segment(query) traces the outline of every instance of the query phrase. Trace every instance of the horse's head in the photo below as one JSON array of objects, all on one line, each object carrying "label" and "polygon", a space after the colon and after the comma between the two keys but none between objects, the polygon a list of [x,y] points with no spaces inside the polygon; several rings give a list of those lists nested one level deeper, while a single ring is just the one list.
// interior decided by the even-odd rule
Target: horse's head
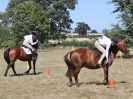
[{"label": "horse's head", "polygon": [[118,41],[117,45],[119,50],[125,54],[127,54],[129,51],[127,45],[127,41],[124,39],[122,39]]}]

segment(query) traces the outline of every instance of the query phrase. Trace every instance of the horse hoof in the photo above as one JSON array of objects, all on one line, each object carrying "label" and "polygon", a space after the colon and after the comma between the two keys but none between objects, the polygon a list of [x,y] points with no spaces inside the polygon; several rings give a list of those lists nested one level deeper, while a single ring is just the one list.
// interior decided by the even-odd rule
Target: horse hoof
[{"label": "horse hoof", "polygon": [[28,75],[29,72],[26,72],[23,74]]},{"label": "horse hoof", "polygon": [[6,77],[8,75],[5,74],[4,76]]},{"label": "horse hoof", "polygon": [[104,83],[104,85],[109,85],[109,83]]},{"label": "horse hoof", "polygon": [[75,84],[72,83],[67,83],[67,86],[71,87]]},{"label": "horse hoof", "polygon": [[36,75],[36,73],[33,74]]},{"label": "horse hoof", "polygon": [[17,74],[14,74],[14,76],[17,76]]}]

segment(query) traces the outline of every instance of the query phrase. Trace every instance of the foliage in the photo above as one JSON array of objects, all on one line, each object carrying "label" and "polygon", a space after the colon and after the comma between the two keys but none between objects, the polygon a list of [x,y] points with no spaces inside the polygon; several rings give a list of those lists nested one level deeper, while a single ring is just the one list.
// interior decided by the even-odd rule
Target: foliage
[{"label": "foliage", "polygon": [[71,18],[70,17],[69,11],[75,9],[75,5],[77,4],[77,0],[39,0],[10,0],[7,10],[7,12],[1,17],[3,25],[10,25],[11,27],[11,32],[14,33],[14,37],[16,38],[16,43],[21,41],[22,40],[24,35],[29,34],[31,30],[35,30],[39,31],[39,38],[41,43],[44,43],[47,38],[48,40],[49,35],[51,35],[53,36],[62,32],[63,31],[72,29],[71,28],[71,23],[73,22]]},{"label": "foliage", "polygon": [[97,30],[91,30],[91,33],[98,33]]},{"label": "foliage", "polygon": [[88,26],[89,25],[83,22],[78,22],[77,25],[76,29],[75,27],[75,31],[77,34],[78,32],[80,36],[85,36],[86,35],[88,30],[90,30],[92,29]]},{"label": "foliage", "polygon": [[72,39],[74,40],[70,41],[65,40],[60,44],[65,47],[68,46],[81,47],[85,47],[94,46],[94,44],[95,40],[90,41],[88,40],[80,41]]},{"label": "foliage", "polygon": [[121,23],[117,31],[118,31],[117,35],[120,36],[124,36],[127,40],[128,38],[129,44],[133,46],[133,38],[132,40],[133,36],[133,0],[112,0],[112,3],[114,3],[116,8],[113,12],[116,13],[116,12],[119,13],[119,18],[122,20],[120,21]]},{"label": "foliage", "polygon": [[45,37],[45,35],[47,36],[48,31],[47,31],[49,28],[48,18],[44,12],[42,8],[39,4],[34,3],[36,2],[29,1],[25,1],[27,2],[24,2],[20,4],[17,5],[14,11],[14,17],[12,19],[12,24],[11,28],[14,34],[17,38],[21,38],[19,40],[23,39],[23,36],[30,33],[30,31],[35,30],[37,30],[39,33],[39,37],[41,42],[43,42],[43,41]]},{"label": "foliage", "polygon": [[3,26],[3,25],[0,24],[0,48],[1,48],[5,47],[3,48],[10,47],[16,45],[15,43],[15,39],[14,36],[10,33],[8,28]]}]

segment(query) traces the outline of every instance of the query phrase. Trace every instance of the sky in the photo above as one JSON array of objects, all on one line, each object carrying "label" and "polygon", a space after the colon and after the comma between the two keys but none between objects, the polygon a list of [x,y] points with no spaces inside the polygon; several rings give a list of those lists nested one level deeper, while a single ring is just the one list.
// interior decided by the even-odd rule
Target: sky
[{"label": "sky", "polygon": [[[100,34],[102,31],[102,30],[106,28],[107,29],[111,29],[112,25],[118,23],[117,14],[112,13],[113,10],[115,10],[115,6],[112,4],[107,2],[111,2],[111,0],[78,0],[78,4],[76,6],[75,10],[70,11],[70,15],[71,19],[75,22],[72,24],[72,28],[75,28],[76,27],[76,23],[79,22],[84,22],[90,26],[92,30],[93,29],[97,30]],[[4,12],[8,4],[8,2],[11,0],[0,0],[0,12]]]},{"label": "sky", "polygon": [[118,17],[116,16],[118,15],[111,12],[115,10],[115,8],[114,4],[108,2],[111,2],[111,0],[78,0],[78,6],[77,4],[75,10],[71,11],[70,15],[74,22],[74,24],[72,24],[73,29],[74,28],[76,27],[76,23],[79,22],[84,22],[88,24],[91,28],[92,29],[94,29],[101,33],[103,29],[108,28],[106,29],[111,29],[112,24],[116,24],[118,20],[116,17]]},{"label": "sky", "polygon": [[4,12],[8,4],[8,2],[11,0],[0,0],[0,12]]}]

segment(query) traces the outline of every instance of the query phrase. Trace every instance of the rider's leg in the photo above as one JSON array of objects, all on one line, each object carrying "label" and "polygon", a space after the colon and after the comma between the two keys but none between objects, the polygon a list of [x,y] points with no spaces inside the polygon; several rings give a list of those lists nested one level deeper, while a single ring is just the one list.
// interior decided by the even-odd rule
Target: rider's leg
[{"label": "rider's leg", "polygon": [[99,65],[101,65],[102,61],[106,55],[106,52],[104,48],[97,42],[95,42],[95,46],[102,54],[98,62]]},{"label": "rider's leg", "polygon": [[31,50],[32,54],[32,59],[36,59],[36,54],[35,50],[30,44],[25,41],[24,40],[23,45],[27,47]]},{"label": "rider's leg", "polygon": [[101,56],[98,62],[98,64],[101,64],[106,55],[106,52],[104,52]]},{"label": "rider's leg", "polygon": [[30,45],[30,44],[25,41],[24,40],[23,45],[27,47],[32,51],[36,50]]}]

